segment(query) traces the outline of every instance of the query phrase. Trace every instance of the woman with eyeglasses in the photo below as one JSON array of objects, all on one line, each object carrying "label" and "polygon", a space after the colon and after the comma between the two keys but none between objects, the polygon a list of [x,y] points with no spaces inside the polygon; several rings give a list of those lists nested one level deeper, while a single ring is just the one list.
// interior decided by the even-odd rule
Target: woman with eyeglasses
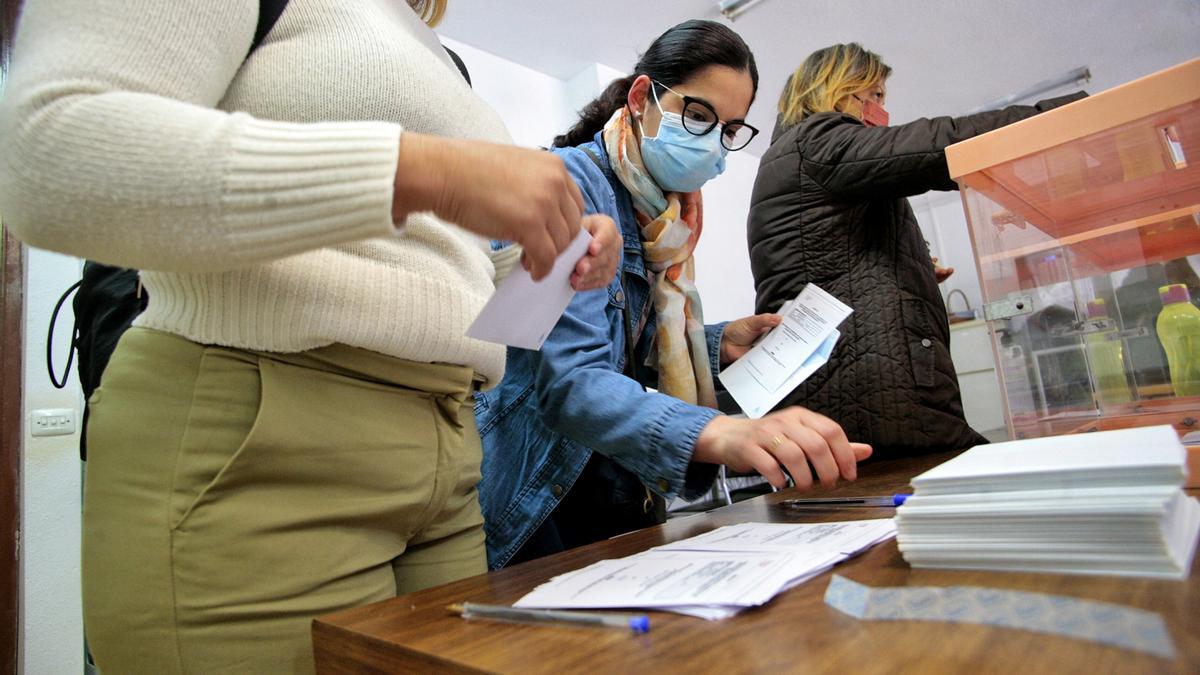
[{"label": "woman with eyeglasses", "polygon": [[907,198],[931,190],[957,190],[947,171],[945,147],[1074,100],[1082,94],[956,118],[936,117],[888,127],[885,84],[892,71],[879,56],[854,43],[836,45],[811,53],[791,76],[779,100],[779,116],[770,147],[762,157],[753,195],[748,231],[758,311],[775,311],[812,281],[856,310],[840,328],[843,334],[829,362],[782,401],[784,406],[800,402],[838,420],[851,436],[872,444],[878,457],[971,447],[987,441],[965,421],[955,370],[950,357],[948,316],[937,285],[953,272],[932,259]]},{"label": "woman with eyeglasses", "polygon": [[732,419],[717,412],[713,376],[720,366],[741,357],[759,335],[779,323],[776,315],[753,316],[726,324],[704,326],[691,255],[702,230],[701,186],[724,170],[726,153],[744,148],[757,131],[743,120],[756,94],[757,73],[753,55],[738,35],[719,23],[695,20],[676,25],[654,41],[629,76],[612,82],[598,99],[586,106],[578,123],[553,144],[583,192],[586,213],[608,214],[618,223],[625,241],[623,262],[605,292],[577,294],[539,352],[509,348],[506,375],[499,387],[480,396],[476,408],[485,454],[480,490],[490,565],[494,568],[595,541],[658,522],[655,504],[679,494],[695,499],[710,489],[720,463],[741,471],[756,470],[777,486],[784,486],[787,471],[801,487],[856,478],[856,463],[870,454],[870,447],[849,442],[837,423],[802,408],[789,408],[759,420]]}]

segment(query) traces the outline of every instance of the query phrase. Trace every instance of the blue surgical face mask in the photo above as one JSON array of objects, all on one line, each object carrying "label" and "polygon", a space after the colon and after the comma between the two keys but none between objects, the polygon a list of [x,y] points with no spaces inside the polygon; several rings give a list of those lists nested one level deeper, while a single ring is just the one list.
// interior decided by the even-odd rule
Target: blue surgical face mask
[{"label": "blue surgical face mask", "polygon": [[654,95],[655,103],[661,113],[661,119],[656,137],[649,137],[643,134],[641,149],[642,158],[647,169],[660,188],[666,192],[691,192],[700,189],[705,183],[723,172],[726,165],[725,157],[728,151],[721,143],[721,136],[719,127],[702,136],[694,135],[684,128],[681,114],[663,111],[652,84],[651,91]]}]

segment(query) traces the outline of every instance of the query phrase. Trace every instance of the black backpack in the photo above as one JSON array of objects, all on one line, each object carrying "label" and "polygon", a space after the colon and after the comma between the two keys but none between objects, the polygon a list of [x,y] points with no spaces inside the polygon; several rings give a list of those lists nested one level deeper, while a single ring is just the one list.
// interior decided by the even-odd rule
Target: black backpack
[{"label": "black backpack", "polygon": [[[52,315],[47,343],[47,363],[52,384],[59,389],[65,387],[74,355],[78,353],[78,376],[86,400],[100,384],[101,376],[121,336],[147,306],[148,296],[141,287],[137,270],[109,266],[91,261],[85,261],[81,280],[68,289],[59,300]],[[62,381],[57,380],[51,359],[55,321],[63,303],[73,291],[77,292],[71,304],[75,318],[70,352]],[[288,0],[261,0],[255,36],[247,57],[258,47],[286,7]],[[80,459],[86,461],[86,434],[88,407],[85,403],[81,424]]]}]

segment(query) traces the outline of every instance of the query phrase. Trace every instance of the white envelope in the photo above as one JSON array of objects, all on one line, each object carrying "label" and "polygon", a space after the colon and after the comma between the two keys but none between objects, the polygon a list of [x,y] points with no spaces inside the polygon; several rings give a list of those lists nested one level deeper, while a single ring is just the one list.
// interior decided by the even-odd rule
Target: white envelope
[{"label": "white envelope", "polygon": [[583,229],[557,258],[550,273],[540,281],[534,281],[527,270],[519,265],[504,279],[466,332],[467,337],[538,351],[575,295],[575,291],[570,285],[570,277],[576,264],[585,255],[592,236]]}]

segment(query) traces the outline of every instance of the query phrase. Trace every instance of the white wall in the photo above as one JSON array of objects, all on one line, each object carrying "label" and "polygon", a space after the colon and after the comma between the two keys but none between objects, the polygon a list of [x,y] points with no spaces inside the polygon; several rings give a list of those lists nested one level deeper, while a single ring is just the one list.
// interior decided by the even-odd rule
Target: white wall
[{"label": "white wall", "polygon": [[625,77],[626,73],[600,63],[592,63],[565,81],[567,105],[572,117],[567,124],[573,124],[579,111],[598,96],[612,81]]},{"label": "white wall", "polygon": [[[71,376],[65,389],[54,389],[46,372],[46,339],[50,314],[59,296],[79,278],[81,267],[77,259],[27,248],[25,278],[25,331],[23,425],[21,456],[21,528],[19,533],[21,550],[18,672],[34,675],[84,672],[80,572],[81,468],[78,456],[79,434],[33,438],[30,434],[29,412],[38,408],[61,408],[81,410],[82,398],[77,376]],[[57,367],[63,370],[74,318],[68,307],[56,329],[55,356]],[[4,77],[0,73],[0,96],[4,89]]]},{"label": "white wall", "polygon": [[[78,457],[79,432],[69,435],[33,438],[30,434],[29,411],[42,408],[66,408],[81,411],[82,397],[77,377],[73,374],[63,390],[54,389],[45,370],[48,320],[58,298],[80,276],[81,264],[77,259],[27,248],[25,276],[25,331],[23,425],[21,456],[21,550],[18,672],[34,675],[84,672],[80,577],[81,466]],[[56,329],[54,361],[60,370],[64,369],[74,316],[68,307]],[[4,77],[0,72],[0,96],[4,89]]]},{"label": "white wall", "polygon": [[[931,192],[909,199],[916,217],[933,255],[939,257],[941,265],[955,268],[955,273],[940,286],[944,299],[954,289],[962,290],[973,309],[981,307],[982,297],[978,274],[966,218],[959,192]],[[959,311],[965,308],[962,298],[956,295],[947,308],[952,311]]]},{"label": "white wall", "polygon": [[697,285],[703,304],[705,323],[711,323],[736,319],[753,314],[755,306],[755,291],[750,265],[746,228],[751,193],[760,158],[741,152],[731,152],[727,157],[727,167],[723,174],[703,187],[704,207],[704,229],[695,253]]},{"label": "white wall", "polygon": [[565,131],[574,120],[574,115],[568,103],[566,85],[564,81],[500,58],[465,44],[443,37],[442,43],[458,54],[466,66],[475,92],[500,114],[516,144],[531,147],[549,147],[554,136]]},{"label": "white wall", "polygon": [[[78,454],[79,434],[35,438],[30,435],[29,413],[42,408],[68,408],[76,411],[77,425],[82,398],[74,365],[66,389],[53,389],[46,370],[46,339],[50,314],[59,296],[80,277],[80,261],[75,258],[28,248],[26,282],[26,325],[23,476],[22,494],[23,602],[22,656],[25,673],[38,674],[82,673],[83,669],[83,635],[80,586],[81,468]],[[54,339],[56,368],[61,379],[74,318],[68,304],[60,314]]]}]

